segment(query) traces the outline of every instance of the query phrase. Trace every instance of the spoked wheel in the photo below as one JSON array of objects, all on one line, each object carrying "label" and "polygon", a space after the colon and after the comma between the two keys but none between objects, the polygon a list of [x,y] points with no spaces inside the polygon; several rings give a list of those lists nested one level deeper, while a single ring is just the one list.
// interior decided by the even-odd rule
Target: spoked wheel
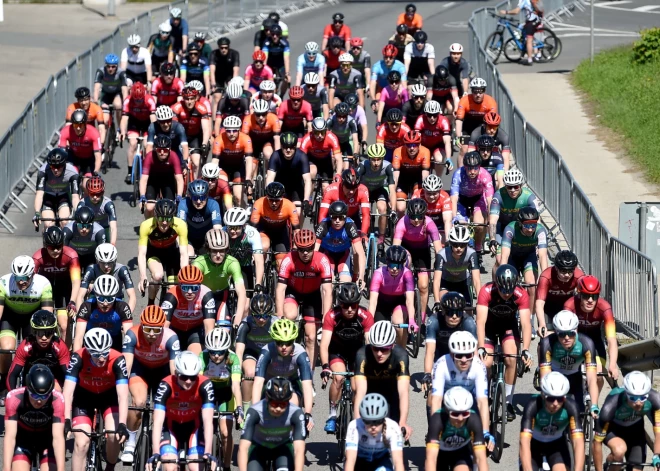
[{"label": "spoked wheel", "polygon": [[556,59],[560,54],[562,49],[562,45],[561,41],[552,30],[546,29],[545,28],[535,33],[535,38],[539,37],[539,40],[542,42],[543,46],[540,50],[541,54],[540,62],[545,62]]},{"label": "spoked wheel", "polygon": [[144,470],[148,459],[151,455],[151,450],[149,450],[149,440],[144,433],[141,433],[137,443],[136,449],[134,454],[133,469],[136,471],[140,471]]},{"label": "spoked wheel", "polygon": [[[412,358],[417,358],[418,356],[421,344],[421,330],[415,332],[409,333],[409,338],[411,347],[409,353]],[[423,308],[421,305],[421,296],[419,291],[416,287],[415,292],[415,296],[414,300],[415,304],[415,321],[420,328],[421,329],[422,319],[421,313]]]},{"label": "spoked wheel", "polygon": [[591,440],[593,432],[593,419],[590,412],[590,403],[585,409],[584,413],[585,415],[583,422],[583,429],[585,440],[585,452],[584,471],[591,471],[593,464],[593,454],[591,444]]},{"label": "spoked wheel", "polygon": [[367,255],[365,275],[365,285],[368,287],[370,284],[372,277],[377,265],[377,246],[376,241],[373,237],[369,239],[369,244],[367,248]]},{"label": "spoked wheel", "polygon": [[504,382],[498,382],[495,388],[495,395],[494,393],[491,415],[490,433],[495,437],[495,446],[491,456],[495,462],[499,463],[503,453],[504,443],[505,429],[507,421],[506,406],[506,398]]},{"label": "spoked wheel", "polygon": [[491,34],[486,41],[485,45],[485,49],[488,56],[492,60],[494,64],[496,64],[502,52],[504,43],[502,33],[496,31]]},{"label": "spoked wheel", "polygon": [[132,178],[133,186],[132,197],[130,203],[131,206],[136,207],[140,198],[140,194],[139,183],[141,172],[141,161],[138,161],[139,157],[134,159],[132,170]]},{"label": "spoked wheel", "polygon": [[254,199],[256,200],[260,198],[264,195],[264,180],[262,175],[257,175],[254,182]]},{"label": "spoked wheel", "polygon": [[213,455],[217,458],[218,462],[218,466],[221,466],[223,462],[222,447],[222,443],[220,435],[217,428],[213,438],[213,444],[212,451]]},{"label": "spoked wheel", "polygon": [[344,460],[345,456],[346,437],[348,426],[352,418],[352,412],[348,406],[343,400],[338,403],[337,420],[337,430],[336,435],[338,443],[339,455],[340,462]]},{"label": "spoked wheel", "polygon": [[514,38],[510,38],[505,42],[503,51],[505,56],[509,61],[514,62],[518,62],[521,60],[523,52],[518,46],[518,44]]}]

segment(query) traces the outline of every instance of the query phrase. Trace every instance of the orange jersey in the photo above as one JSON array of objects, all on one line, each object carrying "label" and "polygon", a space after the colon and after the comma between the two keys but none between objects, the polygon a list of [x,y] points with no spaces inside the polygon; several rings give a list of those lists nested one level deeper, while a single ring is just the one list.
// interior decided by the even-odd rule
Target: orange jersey
[{"label": "orange jersey", "polygon": [[[87,122],[92,125],[95,121],[99,123],[103,123],[103,111],[101,107],[95,103],[90,103],[89,110],[87,110]],[[76,102],[69,105],[66,111],[66,121],[69,122],[71,121],[71,116],[75,110],[80,109],[80,105]]]},{"label": "orange jersey", "polygon": [[260,142],[264,142],[272,139],[274,135],[279,135],[281,131],[281,124],[276,114],[271,112],[266,115],[266,121],[262,127],[257,122],[255,114],[251,114],[245,117],[243,121],[242,133],[248,135],[253,141]]},{"label": "orange jersey", "polygon": [[483,122],[483,118],[485,114],[491,111],[497,112],[497,104],[493,97],[488,95],[484,95],[483,101],[479,104],[474,101],[474,96],[471,94],[464,96],[460,99],[457,111],[456,118],[462,120],[469,120],[480,124]]},{"label": "orange jersey", "polygon": [[421,15],[415,12],[411,21],[408,17],[405,12],[400,14],[399,15],[397,21],[397,25],[405,24],[408,28],[408,34],[414,34],[414,32],[423,28],[423,20]]},{"label": "orange jersey", "polygon": [[239,163],[246,156],[251,156],[253,153],[253,148],[251,138],[246,134],[240,132],[237,139],[233,142],[230,141],[226,133],[224,131],[213,140],[212,151],[213,158],[217,158],[223,163]]},{"label": "orange jersey", "polygon": [[422,146],[420,146],[418,154],[412,159],[408,154],[408,150],[406,146],[402,146],[395,149],[393,155],[392,166],[394,170],[399,170],[405,173],[419,172],[421,170],[430,170],[431,162],[431,158],[429,148]]},{"label": "orange jersey", "polygon": [[288,221],[293,226],[298,226],[300,221],[295,206],[292,201],[285,198],[282,199],[282,203],[277,210],[273,210],[270,205],[266,200],[266,197],[262,197],[255,202],[250,220],[251,224],[255,225],[261,232],[265,229],[280,228],[285,226]]},{"label": "orange jersey", "polygon": [[389,127],[387,123],[382,123],[377,131],[377,143],[380,143],[384,145],[386,149],[395,149],[403,145],[403,137],[406,133],[410,131],[410,127],[406,123],[402,123],[400,127],[399,132],[395,134],[390,132]]}]

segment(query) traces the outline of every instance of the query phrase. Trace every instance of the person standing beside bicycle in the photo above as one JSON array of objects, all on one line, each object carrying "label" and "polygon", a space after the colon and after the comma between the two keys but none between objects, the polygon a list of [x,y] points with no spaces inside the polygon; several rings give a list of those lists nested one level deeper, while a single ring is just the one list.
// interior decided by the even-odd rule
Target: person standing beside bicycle
[{"label": "person standing beside bicycle", "polygon": [[[442,300],[446,293],[451,291],[461,293],[467,306],[472,306],[473,294],[478,294],[481,289],[480,269],[476,252],[469,246],[470,238],[470,230],[464,226],[458,225],[453,227],[449,233],[448,245],[436,254],[435,261],[433,283],[433,295],[435,300]],[[472,283],[472,290],[469,288]]]},{"label": "person standing beside bicycle", "polygon": [[525,42],[527,57],[527,61],[522,63],[531,66],[534,59],[537,59],[541,55],[534,56],[533,40],[538,26],[541,22],[542,10],[540,9],[539,0],[519,0],[517,7],[510,10],[501,10],[498,12],[502,15],[516,15],[522,11],[524,12],[525,18],[525,24],[523,28],[523,34],[525,38]]}]

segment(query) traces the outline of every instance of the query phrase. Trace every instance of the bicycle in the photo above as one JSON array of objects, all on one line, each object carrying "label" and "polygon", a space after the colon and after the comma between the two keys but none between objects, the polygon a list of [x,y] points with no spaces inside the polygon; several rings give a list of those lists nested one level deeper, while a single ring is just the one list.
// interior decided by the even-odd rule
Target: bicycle
[{"label": "bicycle", "polygon": [[[590,471],[593,467],[593,459],[592,440],[595,420],[590,412],[592,404],[591,396],[588,392],[586,381],[586,372],[583,363],[581,366],[581,371],[583,386],[583,395],[584,411],[581,413],[585,444],[585,454],[584,471]],[[608,373],[601,373],[597,373],[597,376],[606,377]]]},{"label": "bicycle", "polygon": [[72,429],[71,433],[82,433],[91,439],[87,455],[87,460],[85,468],[86,471],[103,471],[104,467],[102,461],[105,450],[105,435],[111,433],[115,433],[115,430],[106,430],[103,426],[103,417],[97,411],[95,415],[95,422],[96,424],[93,431],[87,432],[81,429]]},{"label": "bicycle", "polygon": [[[526,46],[522,31],[524,24],[514,26],[515,18],[504,17],[494,13],[490,13],[492,17],[498,18],[498,24],[495,32],[491,33],[485,43],[485,48],[488,55],[495,65],[496,64],[502,52],[509,61],[514,62],[518,62],[523,58],[526,53]],[[543,25],[543,23],[538,24],[534,37],[533,44],[533,48],[540,53],[538,62],[547,62],[558,58],[562,49],[562,45],[561,41],[554,32]],[[511,36],[508,40],[504,41],[504,32],[505,28]]]},{"label": "bicycle", "polygon": [[[214,435],[213,442],[212,453],[217,459],[218,463],[218,467],[222,466],[223,462],[223,453],[222,440],[220,430],[219,422],[221,417],[234,417],[234,413],[229,411],[219,411],[215,410],[213,419],[214,429]],[[235,420],[235,429],[239,430],[238,420]],[[228,432],[231,434],[231,431]]]},{"label": "bicycle", "polygon": [[101,168],[101,173],[106,174],[109,168],[113,166],[114,155],[117,145],[117,130],[115,120],[115,109],[112,103],[108,105],[109,119],[107,128],[106,138],[104,144],[104,151]]},{"label": "bicycle", "polygon": [[132,466],[135,471],[139,471],[144,470],[148,459],[152,454],[151,431],[151,415],[153,412],[153,407],[151,407],[149,397],[144,407],[129,406],[129,410],[132,410],[142,412],[142,415],[140,433],[136,444]]},{"label": "bicycle", "polygon": [[[415,321],[419,328],[417,332],[414,331],[410,332],[408,340],[411,345],[411,349],[408,353],[413,358],[417,359],[422,342],[422,334],[421,329],[424,324],[425,326],[425,317],[427,306],[422,306],[420,291],[418,287],[418,273],[433,273],[432,269],[413,268],[412,268],[415,287],[414,292],[414,299],[415,311],[414,315]],[[429,280],[429,286],[432,285],[430,278]]]},{"label": "bicycle", "polygon": [[[378,267],[379,257],[384,248],[384,244],[379,245],[377,240],[376,229],[378,226],[378,221],[381,216],[387,216],[387,224],[385,236],[389,238],[389,244],[391,244],[395,226],[397,221],[397,214],[393,211],[386,215],[381,214],[377,212],[371,212],[371,221],[369,233],[365,249],[366,260],[365,275],[365,285],[368,287],[372,278],[373,274]],[[364,295],[367,297],[368,293]]]},{"label": "bicycle", "polygon": [[[331,375],[344,377],[342,390],[340,399],[337,403],[337,423],[335,433],[337,439],[339,452],[339,460],[343,461],[345,457],[346,438],[348,426],[353,419],[353,392],[350,378],[354,376],[354,372],[332,372]],[[326,389],[327,383],[322,386],[322,389]]]},{"label": "bicycle", "polygon": [[39,227],[41,222],[54,222],[56,226],[61,226],[61,221],[73,221],[76,219],[73,217],[60,217],[56,213],[54,218],[47,218],[37,217],[33,222],[35,228],[35,232],[39,232]]},{"label": "bicycle", "polygon": [[307,215],[310,219],[313,225],[316,226],[323,196],[323,183],[332,183],[335,179],[323,178],[318,173],[313,181],[313,187],[312,194],[313,194],[311,207],[308,211]]},{"label": "bicycle", "polygon": [[[129,200],[129,205],[135,208],[140,198],[140,191],[139,184],[142,173],[142,168],[144,149],[143,140],[146,138],[142,136],[137,136],[137,145],[131,172],[131,183],[133,187],[133,191],[130,199]],[[123,147],[123,141],[120,141],[120,147]]]}]

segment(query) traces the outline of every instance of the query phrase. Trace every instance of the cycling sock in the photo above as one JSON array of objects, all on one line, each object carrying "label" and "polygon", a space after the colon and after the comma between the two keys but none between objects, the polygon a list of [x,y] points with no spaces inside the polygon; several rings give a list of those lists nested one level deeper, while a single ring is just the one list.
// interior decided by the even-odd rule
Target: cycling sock
[{"label": "cycling sock", "polygon": [[132,173],[132,166],[128,166],[127,168],[127,172],[130,176]]},{"label": "cycling sock", "polygon": [[250,401],[243,401],[242,403],[244,412],[245,414],[250,406]]},{"label": "cycling sock", "polygon": [[515,385],[510,385],[505,383],[506,402],[511,404]]},{"label": "cycling sock", "polygon": [[137,431],[130,431],[129,429],[129,437],[127,441],[128,444],[132,444],[135,445],[136,441],[136,439]]},{"label": "cycling sock", "polygon": [[330,405],[330,410],[329,417],[336,417],[336,412],[337,414],[336,408],[336,404],[332,403]]}]

